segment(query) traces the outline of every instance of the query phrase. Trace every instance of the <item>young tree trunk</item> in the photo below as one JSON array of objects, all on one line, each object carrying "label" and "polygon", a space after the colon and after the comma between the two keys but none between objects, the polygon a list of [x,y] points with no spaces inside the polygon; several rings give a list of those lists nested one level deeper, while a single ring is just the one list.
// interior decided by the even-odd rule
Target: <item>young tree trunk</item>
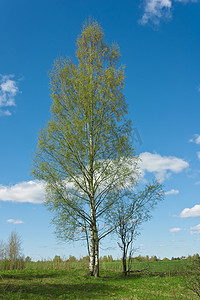
[{"label": "young tree trunk", "polygon": [[127,255],[125,247],[125,246],[124,244],[123,256],[123,260],[122,258],[123,262],[123,272],[126,277],[127,274],[127,264],[126,260],[127,256],[126,258]]},{"label": "young tree trunk", "polygon": [[126,262],[126,258],[123,257],[123,272],[126,277],[127,274]]}]

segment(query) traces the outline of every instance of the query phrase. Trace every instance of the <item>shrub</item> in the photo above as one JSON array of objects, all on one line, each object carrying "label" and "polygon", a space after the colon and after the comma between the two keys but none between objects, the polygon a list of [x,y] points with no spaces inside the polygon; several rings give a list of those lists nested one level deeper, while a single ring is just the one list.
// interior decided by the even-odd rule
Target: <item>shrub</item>
[{"label": "shrub", "polygon": [[73,263],[71,262],[77,262],[77,260],[75,256],[70,255],[68,261],[69,262]]},{"label": "shrub", "polygon": [[60,256],[56,255],[55,256],[53,260],[53,263],[59,263],[63,262],[63,261]]},{"label": "shrub", "polygon": [[191,290],[195,293],[200,297],[200,259],[193,259],[187,261],[187,267],[183,274],[182,274],[186,287]]},{"label": "shrub", "polygon": [[25,263],[30,263],[31,261],[31,259],[28,255],[25,259]]}]

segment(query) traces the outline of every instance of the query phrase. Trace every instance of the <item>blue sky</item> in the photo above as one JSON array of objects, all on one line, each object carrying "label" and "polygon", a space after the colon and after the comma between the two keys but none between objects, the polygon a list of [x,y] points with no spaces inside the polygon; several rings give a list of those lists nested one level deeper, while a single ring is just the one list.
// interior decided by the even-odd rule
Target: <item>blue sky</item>
[{"label": "blue sky", "polygon": [[[129,109],[129,115],[143,142],[135,140],[136,152],[141,155],[144,180],[154,176],[160,178],[165,186],[166,198],[153,212],[153,219],[145,224],[134,245],[139,249],[137,254],[164,257],[179,256],[198,253],[200,245],[200,120],[200,1],[184,0],[143,0],[105,1],[79,0],[75,1],[61,0],[26,1],[0,0],[0,34],[1,38],[0,55],[0,227],[0,240],[6,241],[13,228],[21,235],[23,242],[23,252],[34,259],[51,258],[57,255],[66,256],[73,255],[80,257],[87,254],[84,243],[62,244],[56,240],[53,226],[49,226],[51,215],[42,204],[44,193],[41,184],[34,181],[30,174],[33,153],[36,148],[38,133],[45,125],[50,116],[50,105],[48,73],[54,60],[60,55],[74,57],[77,37],[80,33],[83,24],[88,17],[94,18],[101,24],[108,42],[117,42],[120,47],[122,56],[121,61],[126,67],[125,94]],[[100,255],[111,254],[115,257],[120,257],[120,251],[115,240],[108,237],[102,244]]]}]

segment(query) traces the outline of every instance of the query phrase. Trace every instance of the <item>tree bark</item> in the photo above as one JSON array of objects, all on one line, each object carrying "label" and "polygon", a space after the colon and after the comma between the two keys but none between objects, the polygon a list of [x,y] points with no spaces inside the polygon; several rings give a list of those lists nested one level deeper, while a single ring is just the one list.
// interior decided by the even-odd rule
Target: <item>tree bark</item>
[{"label": "tree bark", "polygon": [[98,233],[96,223],[96,219],[94,206],[92,204],[91,211],[91,216],[92,222],[91,229],[90,254],[90,261],[89,265],[88,276],[92,276],[99,277],[99,244]]},{"label": "tree bark", "polygon": [[95,260],[94,271],[94,275],[95,277],[99,277],[99,242],[97,229],[96,227],[95,234],[95,240],[94,238],[95,242]]},{"label": "tree bark", "polygon": [[94,233],[93,226],[91,226],[91,234],[90,249],[90,256],[89,269],[87,275],[89,276],[93,276],[94,274],[95,257],[95,246]]},{"label": "tree bark", "polygon": [[127,257],[125,246],[124,244],[123,257],[123,272],[126,277],[127,273],[127,268],[126,255]]},{"label": "tree bark", "polygon": [[96,244],[96,238],[97,234],[96,221],[95,210],[94,201],[94,197],[91,197],[91,227],[90,232],[91,230],[90,250],[90,260],[89,265],[88,276],[94,276],[95,262]]}]

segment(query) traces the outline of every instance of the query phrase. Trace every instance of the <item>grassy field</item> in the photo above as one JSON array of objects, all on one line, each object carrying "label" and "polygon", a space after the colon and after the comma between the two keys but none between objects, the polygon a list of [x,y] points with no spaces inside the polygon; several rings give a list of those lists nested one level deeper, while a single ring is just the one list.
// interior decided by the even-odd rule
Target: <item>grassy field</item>
[{"label": "grassy field", "polygon": [[91,278],[86,276],[87,270],[87,264],[79,263],[53,264],[52,262],[34,263],[28,263],[26,270],[0,272],[0,299],[92,299],[183,299],[198,299],[194,293],[185,288],[183,279],[177,274],[185,268],[186,261],[157,261],[159,262],[139,263],[134,263],[134,270],[147,269],[141,273],[133,273],[126,277],[122,275],[120,262],[101,263],[100,268],[100,278]]}]

